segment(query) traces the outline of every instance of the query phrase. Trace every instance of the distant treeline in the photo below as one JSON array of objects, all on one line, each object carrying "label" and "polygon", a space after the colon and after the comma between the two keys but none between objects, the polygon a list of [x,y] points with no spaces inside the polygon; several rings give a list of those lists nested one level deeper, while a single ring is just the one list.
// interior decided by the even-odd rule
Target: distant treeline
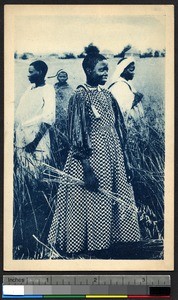
[{"label": "distant treeline", "polygon": [[151,50],[140,54],[140,58],[155,57],[165,57],[166,53],[164,48],[162,51],[156,50],[155,51],[151,49]]},{"label": "distant treeline", "polygon": [[[156,57],[155,58],[161,57],[165,57],[166,53],[165,49],[160,50],[149,48],[144,52],[142,52],[134,48],[130,45],[126,45],[121,52],[115,54],[108,50],[101,51],[102,54],[108,58],[111,57],[116,57],[121,58],[130,56],[134,56],[142,58]],[[31,58],[40,57],[47,57],[61,59],[69,59],[84,58],[86,55],[86,48],[88,47],[84,47],[84,51],[78,55],[71,52],[66,52],[62,54],[54,53],[43,55],[36,55],[32,53],[28,52],[25,52],[22,54],[17,53],[17,50],[14,54],[14,58],[17,59],[21,59],[26,60]],[[89,45],[93,45],[91,42]]]}]

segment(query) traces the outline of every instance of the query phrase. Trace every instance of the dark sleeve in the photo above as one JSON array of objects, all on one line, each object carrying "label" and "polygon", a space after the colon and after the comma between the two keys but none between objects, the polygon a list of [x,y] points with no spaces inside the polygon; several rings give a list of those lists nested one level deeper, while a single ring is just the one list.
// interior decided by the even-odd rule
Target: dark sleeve
[{"label": "dark sleeve", "polygon": [[131,158],[128,144],[127,139],[127,130],[125,124],[124,119],[119,106],[116,99],[112,96],[112,105],[115,116],[115,127],[119,137],[121,144],[123,152],[125,168],[126,168],[127,176],[128,174],[129,176],[132,163],[131,165]]},{"label": "dark sleeve", "polygon": [[88,108],[86,104],[85,98],[85,94],[83,92],[83,94],[77,91],[71,98],[69,102],[68,111],[68,134],[70,146],[73,154],[73,157],[79,160],[82,159],[87,159],[92,155],[92,151],[91,144],[89,136],[89,130],[90,124],[88,112]]},{"label": "dark sleeve", "polygon": [[122,147],[124,150],[127,140],[127,132],[123,116],[117,101],[112,95],[112,105],[115,117],[115,127],[121,142]]}]

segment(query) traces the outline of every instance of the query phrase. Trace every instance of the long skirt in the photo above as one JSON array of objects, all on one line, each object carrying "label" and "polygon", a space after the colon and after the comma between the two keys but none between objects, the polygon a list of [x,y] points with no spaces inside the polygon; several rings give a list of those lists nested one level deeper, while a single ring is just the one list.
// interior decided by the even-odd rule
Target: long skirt
[{"label": "long skirt", "polygon": [[[84,187],[74,183],[66,177],[62,178],[59,187],[56,202],[56,207],[52,223],[48,237],[48,242],[53,245],[64,251],[71,253],[79,252],[85,250],[90,250],[88,251],[107,249],[113,244],[119,242],[132,242],[140,240],[140,233],[137,214],[132,186],[128,183],[124,163],[123,154],[118,136],[114,128],[110,127],[99,130],[91,135],[91,140],[93,152],[89,160],[90,164],[94,171],[99,181],[99,188],[104,190],[113,194],[116,198],[101,192],[90,192]],[[65,173],[70,175],[83,181],[83,169],[80,161],[74,158],[70,151],[64,170]]]}]

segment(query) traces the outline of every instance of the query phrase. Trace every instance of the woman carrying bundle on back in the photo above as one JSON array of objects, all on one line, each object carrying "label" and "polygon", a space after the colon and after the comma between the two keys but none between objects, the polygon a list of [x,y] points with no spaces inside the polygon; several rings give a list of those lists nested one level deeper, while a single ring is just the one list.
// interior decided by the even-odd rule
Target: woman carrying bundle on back
[{"label": "woman carrying bundle on back", "polygon": [[[125,243],[130,242],[136,242],[140,240],[140,233],[133,191],[126,168],[127,163],[124,157],[125,129],[122,115],[116,101],[108,90],[100,87],[106,83],[108,74],[108,64],[106,58],[100,54],[98,48],[94,46],[89,46],[87,50],[87,54],[83,61],[82,65],[86,76],[86,84],[79,86],[74,94],[71,98],[68,111],[68,125],[70,146],[70,150],[64,170],[67,176],[61,177],[55,211],[48,238],[48,242],[58,250],[68,254],[77,254],[87,252],[103,258],[110,248],[114,249],[115,243],[121,242]],[[69,184],[69,175],[83,181],[84,185],[79,185]]]}]

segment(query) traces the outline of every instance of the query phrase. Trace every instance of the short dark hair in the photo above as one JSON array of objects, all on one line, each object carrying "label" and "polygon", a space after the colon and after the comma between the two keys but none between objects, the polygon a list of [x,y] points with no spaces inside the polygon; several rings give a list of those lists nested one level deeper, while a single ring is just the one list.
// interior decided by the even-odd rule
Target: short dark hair
[{"label": "short dark hair", "polygon": [[31,66],[35,66],[34,67],[37,71],[41,71],[43,76],[45,77],[48,70],[48,66],[47,65],[44,61],[38,60],[33,62],[29,65]]},{"label": "short dark hair", "polygon": [[83,68],[86,74],[86,69],[88,68],[92,70],[93,70],[97,63],[100,61],[106,60],[106,56],[105,58],[101,53],[100,55],[99,50],[96,46],[90,45],[85,49],[87,50],[85,50],[87,54],[82,63]]}]

